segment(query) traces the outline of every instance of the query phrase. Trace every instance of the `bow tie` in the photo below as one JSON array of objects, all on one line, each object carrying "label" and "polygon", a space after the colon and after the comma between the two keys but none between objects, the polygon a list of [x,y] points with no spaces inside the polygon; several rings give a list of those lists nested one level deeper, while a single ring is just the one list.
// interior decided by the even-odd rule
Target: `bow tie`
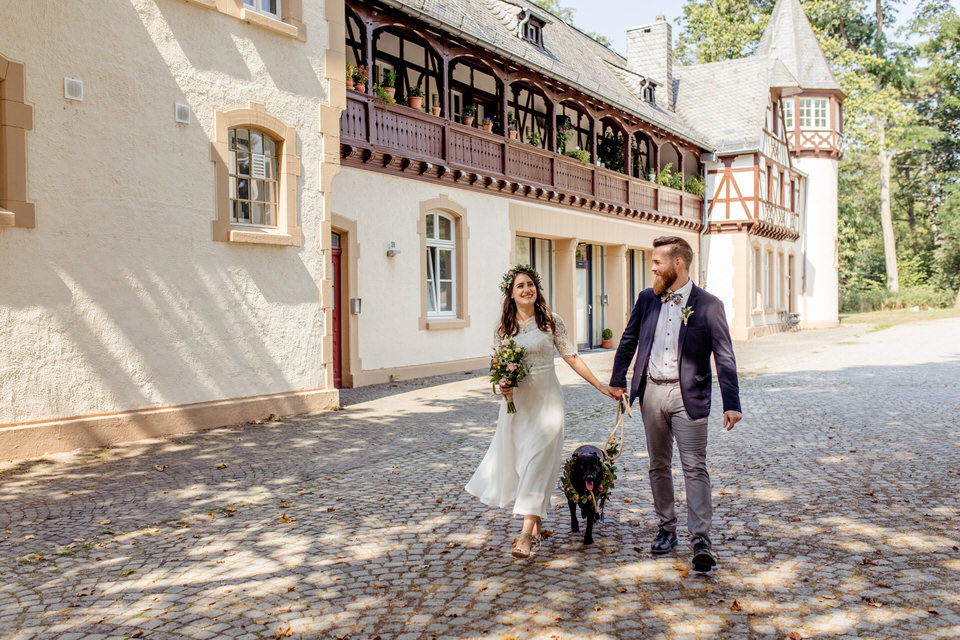
[{"label": "bow tie", "polygon": [[680,293],[674,292],[669,292],[661,295],[660,298],[662,303],[672,302],[678,305],[682,304],[683,297]]}]

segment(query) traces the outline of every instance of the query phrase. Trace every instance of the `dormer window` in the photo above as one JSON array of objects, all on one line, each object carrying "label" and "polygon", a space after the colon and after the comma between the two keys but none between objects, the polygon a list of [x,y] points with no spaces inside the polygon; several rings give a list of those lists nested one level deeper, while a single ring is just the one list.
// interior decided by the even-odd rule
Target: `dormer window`
[{"label": "dormer window", "polygon": [[642,94],[643,100],[651,104],[655,104],[655,91],[656,85],[652,83],[648,83],[644,88]]},{"label": "dormer window", "polygon": [[521,19],[520,26],[520,31],[519,36],[539,48],[543,49],[543,42],[542,35],[545,22],[539,18],[527,12],[525,16]]}]

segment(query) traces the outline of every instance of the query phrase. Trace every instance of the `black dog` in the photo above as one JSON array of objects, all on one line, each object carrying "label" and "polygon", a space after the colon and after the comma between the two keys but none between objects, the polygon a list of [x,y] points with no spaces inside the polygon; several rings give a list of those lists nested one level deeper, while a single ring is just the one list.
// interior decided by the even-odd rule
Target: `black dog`
[{"label": "black dog", "polygon": [[568,464],[569,474],[569,482],[575,493],[577,500],[566,490],[571,516],[571,527],[573,532],[579,532],[579,524],[576,513],[577,501],[580,505],[581,515],[586,521],[586,528],[583,542],[588,545],[593,543],[593,526],[596,519],[601,516],[606,495],[601,489],[605,477],[604,466],[605,454],[600,448],[592,445],[582,445],[575,450]]}]

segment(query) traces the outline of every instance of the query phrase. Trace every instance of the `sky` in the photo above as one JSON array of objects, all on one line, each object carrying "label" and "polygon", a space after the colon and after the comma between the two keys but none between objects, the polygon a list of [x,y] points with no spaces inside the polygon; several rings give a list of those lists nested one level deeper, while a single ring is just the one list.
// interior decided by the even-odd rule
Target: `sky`
[{"label": "sky", "polygon": [[[577,26],[586,31],[600,33],[610,38],[614,44],[613,49],[622,55],[626,54],[626,29],[654,22],[658,14],[663,14],[673,27],[673,37],[675,43],[680,30],[675,20],[680,16],[684,0],[658,0],[654,2],[650,0],[560,0],[561,5],[574,9],[575,13],[574,20]],[[898,25],[907,20],[920,0],[906,0],[905,4],[901,6],[898,18]],[[960,0],[951,0],[952,4],[960,11]]]}]

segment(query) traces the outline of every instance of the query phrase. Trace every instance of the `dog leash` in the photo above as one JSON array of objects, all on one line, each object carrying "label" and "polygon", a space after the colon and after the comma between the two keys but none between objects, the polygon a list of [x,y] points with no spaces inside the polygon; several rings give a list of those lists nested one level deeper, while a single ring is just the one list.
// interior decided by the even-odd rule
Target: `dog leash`
[{"label": "dog leash", "polygon": [[624,434],[625,416],[633,417],[632,410],[626,397],[623,395],[618,403],[614,427],[607,439],[604,446],[604,452],[606,453],[607,447],[612,443],[617,443],[617,433],[619,428],[619,440],[617,454],[609,458],[611,462],[619,458],[623,451],[623,440]]}]

